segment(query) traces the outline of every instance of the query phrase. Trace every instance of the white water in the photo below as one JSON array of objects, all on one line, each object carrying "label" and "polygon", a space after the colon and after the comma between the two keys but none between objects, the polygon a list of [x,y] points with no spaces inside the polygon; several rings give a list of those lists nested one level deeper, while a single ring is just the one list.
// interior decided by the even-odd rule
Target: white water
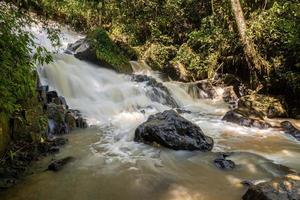
[{"label": "white water", "polygon": [[[65,97],[68,103],[71,108],[80,110],[87,119],[89,124],[101,127],[100,141],[92,145],[94,152],[102,152],[101,154],[110,158],[113,156],[126,161],[135,162],[135,159],[155,155],[158,151],[150,147],[133,142],[134,131],[136,127],[147,119],[149,115],[166,110],[171,108],[161,103],[151,101],[147,94],[147,90],[152,90],[144,84],[131,81],[129,76],[120,74],[108,69],[103,68],[77,59],[72,56],[62,53],[66,48],[68,43],[72,43],[83,36],[63,28],[61,33],[62,45],[55,57],[55,62],[39,68],[39,73],[43,84],[48,85],[55,90],[61,95]],[[183,114],[183,116],[200,126],[206,134],[214,138],[215,144],[213,151],[245,150],[251,152],[257,153],[277,162],[282,161],[282,151],[278,154],[266,154],[258,149],[239,149],[224,143],[227,143],[228,138],[223,136],[230,134],[232,141],[241,139],[255,141],[270,137],[278,137],[290,143],[296,143],[281,132],[272,129],[266,130],[260,130],[253,128],[247,128],[228,123],[221,121],[222,116],[228,111],[228,105],[223,102],[222,98],[210,99],[196,99],[189,95],[184,85],[176,82],[164,82],[164,85],[170,90],[173,97],[181,108],[194,112],[191,114]],[[142,63],[132,62],[132,66],[136,73],[151,76],[161,82],[159,74],[150,70],[146,64]],[[45,33],[38,25],[31,29],[35,34],[39,43],[52,50],[49,40],[45,38]],[[296,155],[300,158],[299,152],[288,152],[285,156],[291,155],[291,159]],[[222,90],[218,88],[218,93],[221,98]],[[162,98],[161,102],[165,102]]]},{"label": "white water", "polygon": [[[187,199],[196,200],[239,199],[244,191],[239,182],[245,179],[263,179],[281,174],[273,163],[283,164],[300,172],[300,144],[276,129],[262,130],[247,128],[221,121],[222,117],[229,108],[220,98],[212,100],[192,98],[186,91],[185,87],[176,82],[163,82],[181,108],[191,111],[193,113],[182,115],[201,127],[205,133],[213,138],[215,142],[214,151],[226,151],[247,152],[251,153],[238,153],[232,157],[238,166],[236,170],[229,172],[224,172],[214,168],[212,161],[215,155],[208,153],[175,151],[159,148],[133,142],[134,131],[136,127],[147,119],[149,115],[166,110],[171,108],[161,103],[152,101],[146,92],[151,89],[144,83],[132,82],[129,76],[120,74],[79,60],[70,55],[60,53],[55,56],[55,62],[39,68],[39,73],[43,83],[58,91],[58,93],[66,98],[68,104],[71,108],[80,110],[87,119],[92,128],[70,136],[70,144],[58,156],[74,155],[78,160],[55,176],[50,173],[41,173],[33,177],[7,195],[13,199],[26,199],[26,194],[31,199],[39,199],[47,194],[48,188],[52,188],[52,194],[48,194],[47,200],[68,198],[77,199],[96,199],[100,197],[104,199],[159,199],[166,200]],[[161,81],[160,76],[144,66],[133,63],[136,73],[144,73]],[[66,41],[61,53],[67,42],[73,42],[81,36],[64,31]],[[41,43],[48,45],[43,36],[39,38]],[[58,183],[66,184],[62,192]],[[101,188],[96,186],[100,184]]]}]

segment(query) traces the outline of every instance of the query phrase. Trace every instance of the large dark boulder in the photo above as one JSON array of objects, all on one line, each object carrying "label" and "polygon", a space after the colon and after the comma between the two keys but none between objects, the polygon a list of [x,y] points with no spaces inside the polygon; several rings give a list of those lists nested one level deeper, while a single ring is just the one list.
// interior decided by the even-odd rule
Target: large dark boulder
[{"label": "large dark boulder", "polygon": [[245,200],[299,200],[300,198],[300,177],[297,175],[286,175],[288,176],[275,178],[273,180],[266,182],[260,183],[256,185],[251,186],[243,196],[242,199]]},{"label": "large dark boulder", "polygon": [[201,128],[182,117],[178,113],[173,110],[168,110],[161,113],[156,114],[150,116],[146,122],[137,127],[135,134],[134,141],[139,142],[143,142],[147,144],[157,144],[176,150],[191,150],[210,151],[213,147],[214,142],[212,138],[205,135],[201,129]]},{"label": "large dark boulder", "polygon": [[285,133],[294,137],[295,138],[299,141],[300,141],[300,130],[293,125],[292,123],[288,121],[285,121],[281,123],[281,124],[283,128]]},{"label": "large dark boulder", "polygon": [[254,113],[248,113],[244,110],[238,109],[233,109],[235,110],[228,111],[225,115],[222,120],[233,123],[243,126],[250,127],[254,127],[262,129],[266,129],[271,127],[271,125],[270,124],[265,122],[257,117],[253,117],[252,114]]}]

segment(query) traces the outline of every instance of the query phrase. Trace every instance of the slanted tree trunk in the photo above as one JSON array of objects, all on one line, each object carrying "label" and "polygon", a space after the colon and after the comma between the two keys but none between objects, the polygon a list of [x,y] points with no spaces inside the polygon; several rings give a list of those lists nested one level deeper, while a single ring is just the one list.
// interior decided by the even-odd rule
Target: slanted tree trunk
[{"label": "slanted tree trunk", "polygon": [[250,73],[250,84],[253,89],[257,89],[259,85],[259,83],[257,75],[262,73],[263,70],[266,71],[268,70],[268,62],[259,55],[254,46],[254,44],[252,40],[248,37],[246,33],[247,29],[246,21],[245,20],[244,15],[240,2],[240,0],[230,0],[231,4],[231,8],[234,15],[237,27],[240,37],[240,39],[244,47],[244,52],[246,60],[247,61]]}]

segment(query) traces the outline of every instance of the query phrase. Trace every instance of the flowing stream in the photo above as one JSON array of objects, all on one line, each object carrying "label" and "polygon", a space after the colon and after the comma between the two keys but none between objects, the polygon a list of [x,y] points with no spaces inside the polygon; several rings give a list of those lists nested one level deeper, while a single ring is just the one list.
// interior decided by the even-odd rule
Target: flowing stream
[{"label": "flowing stream", "polygon": [[[134,82],[129,75],[118,74],[113,71],[78,60],[73,56],[59,52],[55,57],[55,61],[48,65],[39,67],[39,74],[43,83],[48,85],[66,98],[68,104],[71,108],[80,110],[87,119],[90,127],[84,130],[77,130],[66,136],[70,141],[58,154],[43,159],[34,164],[33,169],[34,173],[28,176],[21,183],[1,194],[1,199],[22,200],[63,200],[67,199],[78,200],[194,200],[239,200],[246,190],[240,183],[244,180],[264,180],[286,173],[286,169],[283,165],[300,172],[300,144],[282,132],[275,129],[261,130],[253,128],[247,128],[221,121],[222,117],[228,109],[228,105],[223,102],[221,97],[211,100],[193,98],[180,83],[172,82],[166,82],[159,73],[153,72],[143,65],[132,63],[136,73],[146,74],[163,83],[170,91],[177,104],[183,109],[191,112],[182,115],[202,128],[205,134],[210,136],[216,141],[212,152],[237,152],[230,157],[238,166],[232,171],[223,171],[212,165],[216,155],[212,153],[177,151],[136,143],[133,140],[135,128],[140,124],[147,120],[148,116],[171,108],[160,98],[156,101],[151,100],[151,92],[152,88],[143,83]],[[45,170],[51,158],[62,158],[66,156],[74,156],[75,160],[56,173]],[[63,30],[63,43],[65,47],[68,42],[73,42],[82,36]],[[33,29],[41,43],[47,43],[43,32]]]}]

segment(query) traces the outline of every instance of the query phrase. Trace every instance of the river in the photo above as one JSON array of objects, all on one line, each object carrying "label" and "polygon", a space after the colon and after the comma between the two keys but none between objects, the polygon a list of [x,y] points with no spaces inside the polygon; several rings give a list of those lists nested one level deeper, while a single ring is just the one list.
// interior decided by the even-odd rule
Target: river
[{"label": "river", "polygon": [[[200,126],[204,133],[214,139],[215,143],[212,152],[236,152],[229,158],[237,164],[236,168],[231,171],[223,171],[212,165],[216,155],[210,152],[206,153],[170,150],[137,143],[133,141],[135,127],[147,120],[148,116],[171,108],[164,103],[164,98],[154,102],[149,95],[151,88],[144,83],[131,82],[130,76],[114,72],[77,59],[73,55],[64,54],[63,50],[68,42],[73,42],[82,36],[63,28],[62,35],[63,46],[54,57],[54,62],[48,65],[40,66],[38,70],[42,82],[49,85],[51,89],[57,90],[59,94],[65,97],[70,107],[79,110],[88,120],[89,128],[82,130],[76,130],[66,136],[70,141],[59,153],[42,159],[33,165],[33,174],[26,177],[21,183],[1,194],[1,199],[18,200],[94,200],[98,199],[105,200],[219,200],[239,200],[246,190],[240,181],[247,180],[262,180],[285,174],[286,170],[282,165],[289,167],[300,173],[300,143],[276,129],[261,130],[254,128],[248,128],[225,122],[220,119],[228,110],[228,106],[221,98],[209,99],[197,99],[192,97],[180,83],[165,80],[159,73],[153,72],[146,67],[135,63],[135,73],[148,75],[163,83],[170,91],[172,96],[180,107],[192,112],[181,114],[187,119]],[[45,171],[50,160],[54,158],[62,158],[66,156],[72,156],[76,159],[58,172]],[[49,44],[44,36],[44,32],[35,27],[33,31],[41,44]],[[221,94],[223,89],[216,89]]]}]

